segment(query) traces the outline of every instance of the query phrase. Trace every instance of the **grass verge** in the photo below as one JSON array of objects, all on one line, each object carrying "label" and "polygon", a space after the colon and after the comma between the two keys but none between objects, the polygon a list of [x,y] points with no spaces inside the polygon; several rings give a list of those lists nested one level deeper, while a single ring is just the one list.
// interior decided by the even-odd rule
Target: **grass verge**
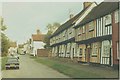
[{"label": "grass verge", "polygon": [[43,64],[48,66],[64,74],[70,76],[68,77],[77,78],[106,78],[103,76],[99,74],[101,73],[98,74],[91,70],[85,70],[84,68],[80,68],[80,66],[78,65],[74,65],[70,63],[71,64],[68,63],[60,62],[56,60],[52,60],[47,58],[42,58],[38,57],[34,60],[36,61]]},{"label": "grass verge", "polygon": [[1,60],[1,70],[4,70],[5,69],[5,65],[7,60],[7,57],[2,57]]}]

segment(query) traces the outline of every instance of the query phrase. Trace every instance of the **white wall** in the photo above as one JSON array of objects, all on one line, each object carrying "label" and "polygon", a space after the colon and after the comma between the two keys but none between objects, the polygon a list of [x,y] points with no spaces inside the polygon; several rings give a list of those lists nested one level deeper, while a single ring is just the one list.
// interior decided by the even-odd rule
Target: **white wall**
[{"label": "white wall", "polygon": [[37,49],[44,49],[44,47],[45,43],[37,41],[35,41],[33,42],[34,50],[33,48],[33,53],[37,54]]},{"label": "white wall", "polygon": [[34,47],[34,49],[43,49],[45,44],[46,43],[34,41],[34,45],[33,43]]}]

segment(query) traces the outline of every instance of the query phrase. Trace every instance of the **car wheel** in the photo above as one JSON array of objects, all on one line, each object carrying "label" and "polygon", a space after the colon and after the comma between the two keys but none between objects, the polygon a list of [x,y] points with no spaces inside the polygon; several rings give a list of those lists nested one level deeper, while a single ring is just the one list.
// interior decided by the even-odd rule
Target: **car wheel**
[{"label": "car wheel", "polygon": [[19,67],[16,68],[19,69]]},{"label": "car wheel", "polygon": [[7,66],[6,69],[7,70],[8,70]]}]

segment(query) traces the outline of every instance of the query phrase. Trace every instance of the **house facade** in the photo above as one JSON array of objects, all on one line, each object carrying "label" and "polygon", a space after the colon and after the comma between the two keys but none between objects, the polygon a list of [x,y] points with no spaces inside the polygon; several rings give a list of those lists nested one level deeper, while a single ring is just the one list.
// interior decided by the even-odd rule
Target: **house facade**
[{"label": "house facade", "polygon": [[[67,22],[57,29],[50,39],[50,44],[52,48],[52,50],[53,56],[64,57],[68,57],[72,59],[77,58],[77,59],[79,62],[97,64],[101,64],[110,66],[114,66],[119,65],[119,60],[120,56],[119,51],[119,24],[118,15],[119,3],[117,2],[103,2],[98,5],[93,7],[93,5],[89,6],[84,9],[80,13],[82,13],[82,15],[80,14],[78,17],[77,15],[69,20],[69,25],[68,26],[70,27],[66,27]],[[89,9],[87,10],[86,8],[87,8]],[[70,22],[72,20],[74,21]],[[79,18],[74,18],[77,17]],[[69,26],[70,24],[71,26]]]},{"label": "house facade", "polygon": [[[78,45],[79,61],[81,62],[94,63],[108,65],[113,66],[115,63],[115,61],[118,65],[118,60],[116,55],[118,50],[116,50],[118,46],[117,45],[118,39],[118,23],[115,24],[114,21],[114,14],[115,12],[118,8],[118,3],[116,2],[109,2],[109,5],[108,2],[102,2],[102,3],[95,7],[77,26],[75,26],[76,33],[75,38],[75,40]],[[115,30],[115,29],[117,29],[117,34]],[[116,37],[116,38],[113,37],[117,36]],[[116,27],[117,25],[117,28],[114,27]],[[114,47],[115,46],[117,47]]]},{"label": "house facade", "polygon": [[53,34],[50,39],[50,44],[52,48],[52,52],[53,56],[63,57],[67,57],[73,59],[73,58],[77,58],[78,54],[77,53],[77,47],[76,49],[77,45],[76,47],[75,37],[76,33],[75,35],[75,29],[73,27],[79,23],[90,11],[91,10],[96,6],[96,3],[95,3],[88,2],[84,3],[84,9],[79,13],[73,17],[72,18],[70,14],[70,19],[60,26]]}]

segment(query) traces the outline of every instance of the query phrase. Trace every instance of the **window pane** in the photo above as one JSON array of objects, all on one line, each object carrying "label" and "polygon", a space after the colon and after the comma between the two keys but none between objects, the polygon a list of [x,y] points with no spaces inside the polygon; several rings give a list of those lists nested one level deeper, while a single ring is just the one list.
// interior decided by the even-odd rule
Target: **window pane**
[{"label": "window pane", "polygon": [[118,11],[119,10],[115,11],[115,23],[118,23]]},{"label": "window pane", "polygon": [[112,26],[110,26],[110,34],[112,34]]},{"label": "window pane", "polygon": [[89,23],[89,31],[94,29],[94,25],[93,21]]},{"label": "window pane", "polygon": [[83,26],[83,33],[85,33],[85,26]]},{"label": "window pane", "polygon": [[111,15],[106,15],[105,18],[105,25],[111,24]]},{"label": "window pane", "polygon": [[120,59],[120,53],[119,50],[120,52],[119,46],[119,42],[117,42],[117,58]]}]

